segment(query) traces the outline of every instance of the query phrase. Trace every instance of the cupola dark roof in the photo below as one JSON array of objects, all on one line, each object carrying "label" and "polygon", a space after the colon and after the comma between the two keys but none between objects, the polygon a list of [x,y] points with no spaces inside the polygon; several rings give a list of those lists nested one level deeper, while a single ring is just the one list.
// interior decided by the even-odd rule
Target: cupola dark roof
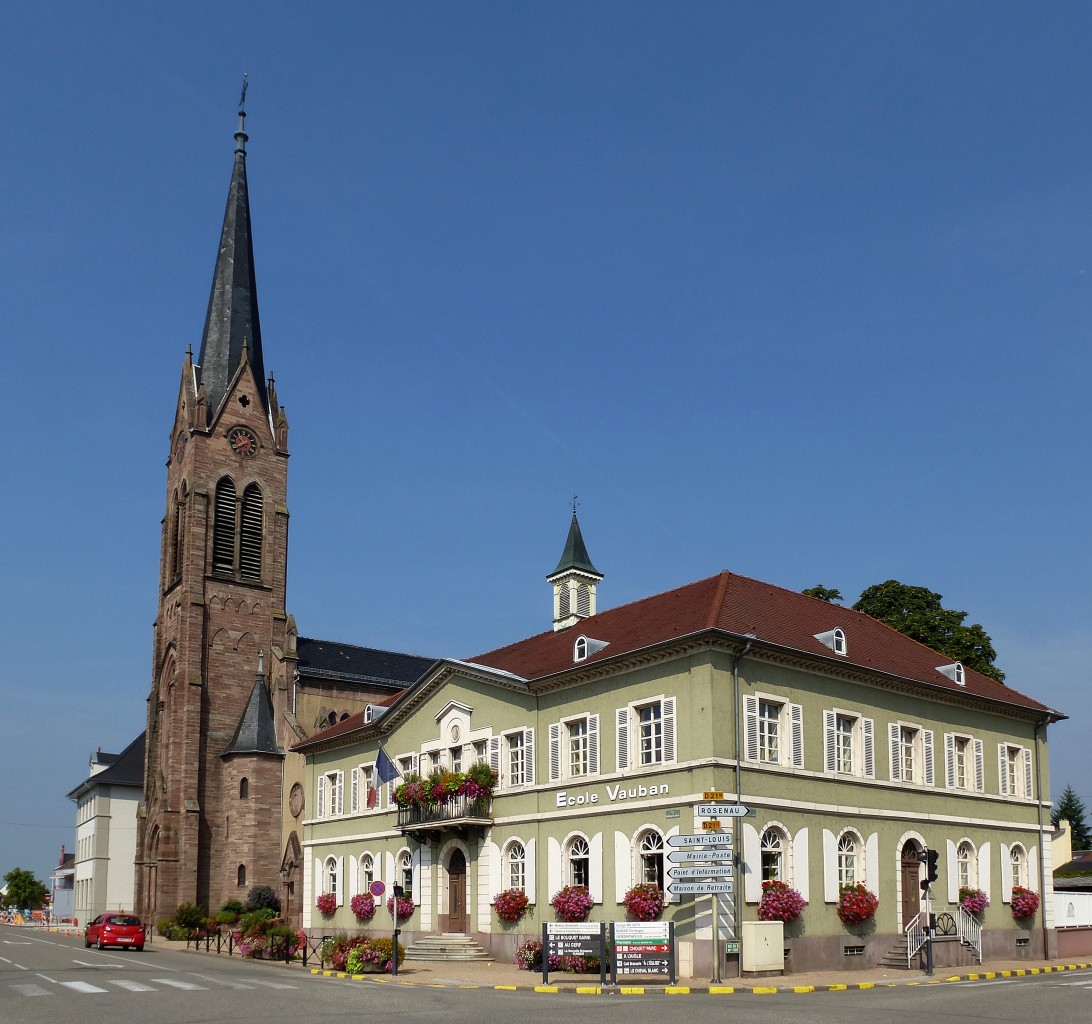
[{"label": "cupola dark roof", "polygon": [[283,754],[277,742],[275,729],[273,704],[260,672],[256,679],[249,699],[233,739],[221,756],[241,754]]},{"label": "cupola dark roof", "polygon": [[246,167],[245,110],[241,99],[233,170],[198,362],[200,366],[200,381],[206,393],[209,423],[216,415],[241,364],[245,354],[254,374],[258,395],[265,410],[269,408],[266,386],[258,308]]},{"label": "cupola dark roof", "polygon": [[546,579],[550,579],[560,573],[576,569],[602,578],[602,574],[591,563],[581,532],[576,512],[574,508],[570,526],[565,546],[557,567]]}]

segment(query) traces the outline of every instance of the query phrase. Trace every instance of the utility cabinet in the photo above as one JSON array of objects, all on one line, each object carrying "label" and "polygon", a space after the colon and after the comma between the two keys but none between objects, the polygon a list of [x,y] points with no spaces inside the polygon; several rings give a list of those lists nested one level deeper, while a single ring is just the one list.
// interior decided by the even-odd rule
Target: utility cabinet
[{"label": "utility cabinet", "polygon": [[784,971],[784,924],[780,921],[750,921],[742,923],[742,970],[750,972]]}]

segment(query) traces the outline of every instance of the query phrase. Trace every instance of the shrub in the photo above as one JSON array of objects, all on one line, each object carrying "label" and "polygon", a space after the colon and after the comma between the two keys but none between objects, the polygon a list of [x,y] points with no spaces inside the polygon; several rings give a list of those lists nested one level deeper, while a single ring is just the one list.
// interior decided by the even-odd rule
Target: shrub
[{"label": "shrub", "polygon": [[780,920],[785,923],[790,923],[798,918],[807,904],[799,892],[783,881],[770,879],[762,882],[762,893],[757,912],[760,919],[766,921]]},{"label": "shrub", "polygon": [[551,904],[559,920],[566,922],[581,922],[587,920],[593,905],[593,901],[586,886],[569,885],[564,887],[551,897]]},{"label": "shrub", "polygon": [[642,883],[629,888],[624,897],[623,902],[630,917],[637,921],[646,922],[658,919],[664,907],[664,895],[658,885],[651,883]]},{"label": "shrub", "polygon": [[375,901],[371,894],[367,893],[353,895],[350,901],[350,906],[353,913],[359,922],[366,922],[371,920],[375,913],[376,907]]},{"label": "shrub", "polygon": [[959,890],[958,901],[961,908],[969,914],[981,914],[989,906],[990,902],[988,895],[981,889],[962,886]]},{"label": "shrub", "polygon": [[516,950],[514,958],[515,965],[521,970],[536,971],[541,971],[542,945],[541,941],[531,939],[521,944]]},{"label": "shrub", "polygon": [[245,907],[245,911],[253,911],[263,909],[272,909],[279,915],[281,908],[280,900],[272,886],[254,886],[248,893]]},{"label": "shrub", "polygon": [[862,882],[855,885],[842,887],[837,903],[836,912],[843,923],[851,925],[862,923],[874,917],[879,901],[877,896],[865,887]]},{"label": "shrub", "polygon": [[498,893],[492,902],[492,906],[501,920],[508,923],[516,923],[529,913],[534,914],[524,889],[513,887]]},{"label": "shrub", "polygon": [[289,956],[294,956],[302,946],[305,940],[304,936],[293,929],[280,923],[275,911],[270,908],[264,908],[245,913],[240,919],[238,928],[232,932],[233,941],[240,954],[246,957],[284,959],[287,950]]},{"label": "shrub", "polygon": [[1013,917],[1018,920],[1022,920],[1032,917],[1040,907],[1040,897],[1037,892],[1015,884],[1012,888],[1012,897],[1011,904]]},{"label": "shrub", "polygon": [[[368,969],[377,967],[386,972],[393,972],[393,942],[391,938],[385,937],[355,939],[345,959],[345,970],[352,974],[362,973]],[[405,959],[405,946],[400,943],[398,949],[398,964],[400,968]]]},{"label": "shrub", "polygon": [[247,909],[245,905],[242,901],[235,899],[230,899],[225,901],[220,910],[219,914],[234,914],[234,920],[237,920]]},{"label": "shrub", "polygon": [[173,923],[170,918],[162,918],[157,922],[156,927],[157,933],[164,938],[169,938]]},{"label": "shrub", "polygon": [[178,906],[174,919],[174,924],[184,929],[195,930],[202,928],[208,916],[206,908],[193,903],[183,903]]}]

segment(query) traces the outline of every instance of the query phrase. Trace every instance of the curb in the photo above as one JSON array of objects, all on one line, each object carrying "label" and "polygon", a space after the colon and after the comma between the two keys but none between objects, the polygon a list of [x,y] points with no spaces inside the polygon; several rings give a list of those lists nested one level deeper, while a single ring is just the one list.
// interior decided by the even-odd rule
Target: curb
[{"label": "curb", "polygon": [[952,976],[901,981],[853,982],[788,986],[738,986],[715,984],[698,987],[684,986],[639,986],[626,985],[608,989],[598,985],[579,985],[571,988],[554,985],[531,985],[464,983],[459,984],[406,980],[372,974],[351,974],[347,972],[314,968],[309,969],[312,975],[346,980],[417,987],[468,989],[491,989],[498,992],[532,992],[537,994],[556,995],[563,992],[579,995],[610,995],[631,996],[654,995],[676,996],[683,995],[753,995],[758,996],[804,994],[827,992],[865,991],[877,988],[892,988],[1002,979],[1012,979],[1079,970],[1092,969],[1092,961],[1070,964],[967,973]]}]

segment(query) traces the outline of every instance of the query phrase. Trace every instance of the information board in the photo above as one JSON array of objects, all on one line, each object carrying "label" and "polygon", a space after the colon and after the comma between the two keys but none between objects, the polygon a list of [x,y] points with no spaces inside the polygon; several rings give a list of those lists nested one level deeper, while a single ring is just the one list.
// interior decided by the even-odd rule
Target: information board
[{"label": "information board", "polygon": [[601,984],[605,984],[606,970],[606,923],[585,923],[547,922],[543,924],[542,950],[542,962],[543,984],[548,984],[549,965],[551,957],[595,957],[599,959]]},{"label": "information board", "polygon": [[612,957],[611,961],[612,983],[616,985],[619,975],[668,975],[670,985],[675,983],[675,950],[673,922],[611,922]]}]

